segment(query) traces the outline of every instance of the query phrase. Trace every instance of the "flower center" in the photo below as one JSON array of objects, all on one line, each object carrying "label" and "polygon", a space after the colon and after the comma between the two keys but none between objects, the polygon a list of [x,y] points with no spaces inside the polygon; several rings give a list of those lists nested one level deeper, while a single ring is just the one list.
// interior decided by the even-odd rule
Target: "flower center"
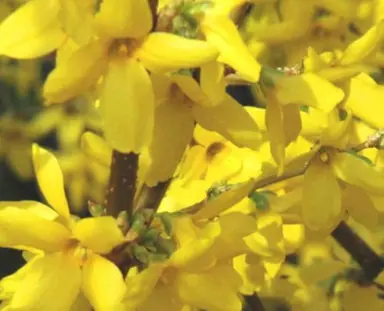
[{"label": "flower center", "polygon": [[78,240],[74,239],[70,239],[67,244],[65,248],[64,252],[73,258],[77,263],[80,267],[83,266],[88,257],[90,250],[82,246]]}]

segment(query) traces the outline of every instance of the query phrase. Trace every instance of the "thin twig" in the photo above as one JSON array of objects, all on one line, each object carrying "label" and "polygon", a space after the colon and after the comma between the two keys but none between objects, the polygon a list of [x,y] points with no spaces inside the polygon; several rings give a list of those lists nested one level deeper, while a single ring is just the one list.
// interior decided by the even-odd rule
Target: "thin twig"
[{"label": "thin twig", "polygon": [[253,311],[265,311],[265,309],[259,297],[255,292],[254,294],[249,296],[245,296],[244,295],[247,306]]},{"label": "thin twig", "polygon": [[349,225],[342,220],[336,228],[332,233],[332,237],[347,251],[360,266],[363,269],[364,273],[368,280],[372,282],[382,271],[384,268],[384,262],[382,258],[358,235],[348,226]]}]

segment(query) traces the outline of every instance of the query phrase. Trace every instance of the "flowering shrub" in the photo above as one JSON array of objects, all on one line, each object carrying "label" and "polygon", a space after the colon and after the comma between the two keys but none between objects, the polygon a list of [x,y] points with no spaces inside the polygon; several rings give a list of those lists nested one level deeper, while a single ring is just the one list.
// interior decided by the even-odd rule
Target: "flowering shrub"
[{"label": "flowering shrub", "polygon": [[[383,236],[384,224],[384,75],[384,0],[186,0],[182,1],[124,0],[31,0],[27,1],[4,1],[4,19],[0,25],[0,53],[6,59],[22,60],[55,57],[55,66],[42,84],[43,110],[27,120],[20,120],[9,114],[2,114],[0,121],[0,154],[21,178],[36,177],[43,201],[0,201],[0,247],[22,250],[26,263],[19,270],[0,281],[0,311],[87,311],[141,311],[168,310],[177,311],[306,310],[333,311],[384,310]],[[228,87],[245,84],[252,93],[253,101],[242,105],[228,93]],[[60,150],[56,151],[38,145],[36,141],[52,130],[56,130]]]}]

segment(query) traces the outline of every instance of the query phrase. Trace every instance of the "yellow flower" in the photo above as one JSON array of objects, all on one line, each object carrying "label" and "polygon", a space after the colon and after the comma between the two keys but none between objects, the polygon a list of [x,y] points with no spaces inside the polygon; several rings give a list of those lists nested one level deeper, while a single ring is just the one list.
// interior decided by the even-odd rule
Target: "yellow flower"
[{"label": "yellow flower", "polygon": [[47,134],[55,127],[59,120],[51,111],[42,111],[30,121],[25,121],[9,114],[3,115],[0,119],[0,156],[4,158],[12,169],[22,178],[27,179],[31,178],[33,175],[33,171],[31,157],[31,146],[33,142]]},{"label": "yellow flower", "polygon": [[129,310],[173,310],[179,310],[185,305],[195,308],[203,308],[207,310],[217,310],[230,311],[241,310],[242,302],[237,292],[241,282],[240,277],[227,262],[218,262],[214,254],[208,254],[221,232],[220,225],[216,222],[209,223],[199,228],[193,224],[189,217],[179,217],[174,224],[174,233],[178,243],[178,247],[167,262],[160,264],[153,264],[136,275],[128,276],[126,280],[128,288],[125,301]]},{"label": "yellow flower", "polygon": [[218,132],[230,141],[238,146],[256,149],[260,145],[258,126],[244,108],[228,95],[217,105],[212,104],[208,97],[201,89],[196,81],[192,77],[181,75],[163,76],[151,75],[157,101],[157,106],[155,112],[155,129],[153,138],[148,151],[148,167],[141,179],[150,185],[163,181],[171,177],[183,154],[186,147],[192,138],[195,122],[210,130]]},{"label": "yellow flower", "polygon": [[15,58],[26,59],[39,57],[50,53],[60,47],[64,42],[68,35],[79,41],[87,41],[90,37],[90,20],[93,9],[91,0],[82,1],[80,5],[74,0],[31,0],[22,6],[3,21],[0,26],[0,36],[2,39],[0,43],[0,54]]},{"label": "yellow flower", "polygon": [[69,57],[61,62],[48,78],[44,87],[44,94],[49,102],[63,102],[84,92],[92,86],[103,76],[100,92],[100,108],[104,122],[105,136],[113,148],[123,152],[141,152],[149,143],[152,137],[154,125],[154,97],[151,80],[146,69],[157,72],[169,71],[184,68],[196,67],[217,57],[217,51],[207,43],[203,41],[187,39],[171,34],[158,32],[150,33],[152,26],[152,14],[147,1],[140,1],[104,0],[99,12],[95,17],[95,21],[97,32],[97,38],[82,46]]},{"label": "yellow flower", "polygon": [[121,310],[120,301],[125,290],[123,277],[119,269],[111,262],[102,256],[108,253],[116,246],[124,241],[123,235],[112,217],[87,218],[74,222],[71,218],[64,193],[63,180],[57,161],[49,152],[35,145],[33,151],[35,169],[40,188],[53,210],[48,206],[34,201],[16,202],[2,202],[0,210],[0,243],[2,247],[19,248],[23,249],[27,247],[43,251],[44,255],[28,262],[24,268],[27,273],[21,273],[20,277],[11,289],[4,284],[7,291],[5,310],[17,309],[22,310],[30,310],[34,308],[41,310],[69,310],[74,302],[83,294],[95,310]]}]

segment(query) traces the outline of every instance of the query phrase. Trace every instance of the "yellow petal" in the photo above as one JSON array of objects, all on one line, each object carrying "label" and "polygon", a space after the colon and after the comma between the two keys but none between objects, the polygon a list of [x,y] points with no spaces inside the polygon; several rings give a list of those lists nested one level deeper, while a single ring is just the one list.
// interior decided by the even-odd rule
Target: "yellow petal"
[{"label": "yellow petal", "polygon": [[185,94],[193,103],[196,103],[202,106],[211,106],[212,104],[207,96],[202,90],[200,86],[197,82],[196,80],[189,76],[178,74],[171,76],[172,81],[179,87],[181,92]]},{"label": "yellow petal", "polygon": [[350,109],[354,115],[361,119],[368,124],[378,129],[379,128],[384,127],[384,120],[382,116],[384,112],[384,106],[382,103],[382,99],[384,95],[384,87],[375,83],[375,81],[366,74],[360,74],[360,75],[351,79],[349,86],[349,94],[345,102],[346,107]]},{"label": "yellow petal", "polygon": [[69,57],[61,62],[49,75],[44,85],[44,96],[49,103],[59,103],[64,102],[77,96],[88,90],[93,85],[94,85],[104,71],[107,63],[106,52],[106,46],[99,41],[94,41],[81,47]]},{"label": "yellow petal", "polygon": [[33,146],[33,161],[35,172],[39,186],[39,187],[48,203],[55,209],[58,214],[68,220],[69,218],[69,210],[67,200],[65,195],[64,188],[63,176],[58,162],[54,155],[45,149],[40,147],[36,143]]},{"label": "yellow petal", "polygon": [[197,121],[201,126],[210,131],[216,131],[230,141],[239,147],[247,147],[253,149],[259,149],[261,142],[261,135],[258,126],[248,112],[237,102],[231,96],[226,96],[225,100],[221,102],[218,106],[210,108],[203,108],[196,105],[192,107],[194,115]]},{"label": "yellow petal", "polygon": [[224,78],[224,65],[221,64],[215,61],[207,63],[201,66],[200,77],[200,81],[201,87],[203,91],[209,98],[213,104],[218,104],[225,99],[226,93],[226,84]]},{"label": "yellow petal", "polygon": [[123,153],[133,152],[137,153],[141,152],[143,148],[148,146],[152,137],[154,125],[154,96],[151,81],[148,74],[142,64],[132,59],[114,59],[109,62],[109,67],[104,79],[100,99],[100,107],[105,126],[105,136],[111,147]]},{"label": "yellow petal", "polygon": [[[329,112],[343,99],[344,95],[343,91],[326,80],[312,73],[307,73],[297,76],[291,76],[278,79],[275,85],[277,89],[276,94],[278,101],[282,104],[304,104],[324,111]],[[300,90],[300,92],[294,91],[296,90]]]},{"label": "yellow petal", "polygon": [[208,268],[213,266],[217,259],[211,254],[209,252],[217,239],[221,231],[221,229],[218,223],[210,223],[202,228],[197,228],[189,217],[185,217],[183,218],[179,218],[174,224],[174,235],[179,247],[172,255],[168,262],[168,264],[174,267],[191,270]]},{"label": "yellow petal", "polygon": [[223,193],[217,197],[210,200],[205,203],[198,212],[197,212],[192,216],[194,220],[201,219],[208,219],[217,216],[222,212],[229,208],[240,201],[244,198],[248,196],[254,184],[254,180],[249,180],[251,181],[246,182]]},{"label": "yellow petal", "polygon": [[97,160],[101,164],[109,167],[111,164],[112,150],[105,140],[99,136],[91,132],[87,132],[82,135],[81,142],[81,146],[82,148],[88,156],[93,158]]},{"label": "yellow petal", "polygon": [[194,121],[190,109],[184,103],[171,100],[157,106],[155,112],[155,122],[154,135],[149,148],[150,164],[143,179],[149,186],[153,186],[161,181],[165,181],[172,177],[182,157],[187,146],[191,140],[194,126]]},{"label": "yellow petal", "polygon": [[384,21],[380,21],[380,22],[372,27],[361,37],[355,41],[350,44],[346,49],[340,61],[340,65],[347,66],[362,61],[374,53],[379,47],[384,35]]},{"label": "yellow petal", "polygon": [[351,283],[349,287],[343,292],[342,301],[344,309],[350,311],[358,311],[366,309],[369,305],[369,310],[376,311],[383,310],[384,306],[384,302],[380,299],[378,297],[379,292],[375,286],[369,286],[363,287],[353,283]]},{"label": "yellow petal", "polygon": [[300,106],[291,104],[292,105],[286,105],[282,107],[283,118],[284,122],[285,144],[287,145],[296,140],[299,135],[300,134],[302,125],[301,124],[301,120],[299,107]]},{"label": "yellow petal", "polygon": [[109,253],[112,249],[124,241],[123,235],[117,224],[116,220],[112,217],[106,216],[100,216],[102,217],[89,218],[85,218],[75,223],[73,230],[73,234],[85,247],[89,248],[95,252],[101,254],[105,254]]},{"label": "yellow petal", "polygon": [[69,230],[60,224],[37,215],[33,211],[23,210],[21,204],[18,206],[13,206],[11,205],[0,208],[0,242],[2,247],[16,247],[21,245],[38,249],[48,252],[52,252],[60,250],[66,243],[70,236]]},{"label": "yellow petal", "polygon": [[124,299],[124,301],[128,310],[135,310],[146,300],[153,290],[159,280],[165,266],[158,264],[153,264],[148,267],[139,273],[133,276],[128,275],[126,279],[126,283],[127,289]]},{"label": "yellow petal", "polygon": [[355,186],[346,185],[343,192],[343,198],[342,202],[351,217],[358,222],[362,224],[367,228],[374,230],[378,224],[379,216],[378,212],[375,207],[373,202],[368,194],[362,189]]},{"label": "yellow petal", "polygon": [[304,224],[313,230],[326,229],[334,226],[337,219],[341,212],[341,190],[331,166],[330,166],[314,159],[311,163],[305,173],[304,178],[303,200],[302,215]]},{"label": "yellow petal", "polygon": [[126,288],[122,273],[116,265],[110,261],[96,254],[91,254],[84,264],[83,268],[82,287],[83,293],[95,310],[113,310],[120,311],[124,310],[122,303],[123,296],[125,292]]},{"label": "yellow petal", "polygon": [[65,311],[70,310],[71,306],[79,293],[81,284],[81,271],[75,261],[61,253],[56,253],[38,259],[28,264],[32,265],[25,276],[20,283],[15,294],[10,302],[9,307],[16,310],[30,310],[53,311],[51,310]]},{"label": "yellow petal", "polygon": [[278,175],[282,174],[284,168],[285,160],[285,151],[286,141],[284,127],[283,110],[277,101],[272,98],[268,101],[267,109],[266,107],[265,121],[268,132],[268,136],[270,143],[270,149],[272,156],[276,163],[278,167]]},{"label": "yellow petal", "polygon": [[64,43],[65,35],[61,29],[57,16],[60,9],[60,2],[57,0],[32,0],[25,4],[0,24],[0,54],[15,58],[23,59],[40,57],[56,50],[63,41]]},{"label": "yellow petal", "polygon": [[165,72],[185,68],[194,68],[213,60],[217,57],[218,53],[216,49],[206,42],[198,40],[184,38],[170,33],[154,32],[149,35],[140,46],[136,53],[137,56],[147,69],[154,72]]},{"label": "yellow petal", "polygon": [[242,308],[242,302],[237,292],[242,283],[240,277],[230,265],[219,265],[205,273],[196,274],[188,273],[179,273],[176,280],[179,294],[182,300],[183,300],[187,303],[202,309],[229,311],[240,311]]},{"label": "yellow petal", "polygon": [[383,168],[373,166],[367,163],[363,160],[354,155],[346,153],[339,153],[333,157],[331,162],[334,170],[337,177],[346,182],[350,184],[361,188],[369,192],[379,195],[384,195],[384,172]]},{"label": "yellow petal", "polygon": [[252,82],[258,81],[261,69],[261,65],[253,58],[242,39],[234,23],[226,16],[213,16],[213,15],[204,19],[201,25],[202,30],[207,39],[207,41],[217,48],[220,52],[219,61],[229,65],[235,69],[242,76]]},{"label": "yellow petal", "polygon": [[147,34],[152,29],[152,15],[148,1],[144,0],[133,1],[119,0],[104,0],[101,4],[99,13],[96,16],[96,22],[100,32],[114,38],[139,38]]}]

